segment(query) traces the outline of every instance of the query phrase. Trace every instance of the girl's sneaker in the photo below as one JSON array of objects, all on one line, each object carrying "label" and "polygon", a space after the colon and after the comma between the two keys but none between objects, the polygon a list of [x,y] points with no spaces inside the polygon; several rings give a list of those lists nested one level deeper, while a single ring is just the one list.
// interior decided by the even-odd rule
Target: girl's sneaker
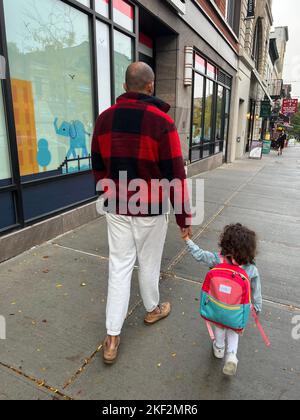
[{"label": "girl's sneaker", "polygon": [[225,347],[223,348],[218,348],[216,344],[216,341],[214,341],[213,344],[213,350],[214,356],[218,359],[224,359],[225,355]]},{"label": "girl's sneaker", "polygon": [[223,371],[224,375],[229,376],[235,376],[237,372],[238,364],[238,360],[236,354],[232,353],[228,353],[226,357],[226,362]]}]

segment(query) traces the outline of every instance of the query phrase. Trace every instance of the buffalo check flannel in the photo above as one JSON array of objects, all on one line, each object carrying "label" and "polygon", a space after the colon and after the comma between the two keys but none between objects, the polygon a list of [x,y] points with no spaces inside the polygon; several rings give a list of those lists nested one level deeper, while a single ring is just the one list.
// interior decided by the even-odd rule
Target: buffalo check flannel
[{"label": "buffalo check flannel", "polygon": [[[128,202],[134,193],[121,191],[120,184],[120,173],[126,173],[127,182],[143,179],[149,185],[154,180],[158,181],[165,180],[172,182],[176,179],[181,188],[172,188],[167,196],[161,189],[158,194],[154,194],[150,187],[145,191],[140,191],[141,200],[148,208],[147,214],[134,214],[134,216],[154,216],[166,213],[170,200],[175,212],[177,223],[181,228],[190,226],[191,218],[187,188],[186,176],[179,136],[174,122],[168,115],[169,105],[155,97],[133,93],[127,93],[119,97],[116,104],[100,115],[96,123],[92,144],[92,164],[98,190],[114,201],[117,214],[132,216]],[[101,185],[104,180],[112,180],[117,187],[115,191],[108,191],[107,187],[102,189]],[[153,214],[153,204],[157,205],[158,210]],[[124,201],[126,210],[124,213]]]}]

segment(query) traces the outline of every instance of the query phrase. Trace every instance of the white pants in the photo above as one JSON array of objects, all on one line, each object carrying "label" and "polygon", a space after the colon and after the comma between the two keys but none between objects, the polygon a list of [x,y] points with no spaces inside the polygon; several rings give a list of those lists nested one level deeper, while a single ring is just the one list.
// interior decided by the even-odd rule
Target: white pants
[{"label": "white pants", "polygon": [[168,215],[142,218],[107,214],[108,236],[110,252],[109,261],[109,277],[107,310],[106,314],[107,318],[106,326],[108,335],[113,336],[119,336],[125,320],[127,316],[129,305],[131,286],[131,281],[134,268],[137,258],[139,263],[139,283],[141,296],[147,312],[153,312],[160,303],[159,283],[160,279],[161,261],[167,233],[169,217]]},{"label": "white pants", "polygon": [[239,334],[231,330],[227,329],[223,329],[216,327],[215,328],[215,329],[216,346],[221,349],[226,347],[226,338],[227,340],[227,353],[234,353],[236,356],[238,352],[239,338]]}]

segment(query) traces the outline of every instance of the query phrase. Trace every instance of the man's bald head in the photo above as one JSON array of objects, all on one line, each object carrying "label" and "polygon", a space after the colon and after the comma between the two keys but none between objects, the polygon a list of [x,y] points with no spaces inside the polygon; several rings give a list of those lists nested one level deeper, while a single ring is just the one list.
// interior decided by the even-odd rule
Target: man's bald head
[{"label": "man's bald head", "polygon": [[152,69],[148,64],[141,62],[137,62],[130,65],[127,70],[126,75],[126,82],[125,87],[127,91],[149,94],[152,95],[154,91],[154,85],[155,75]]}]

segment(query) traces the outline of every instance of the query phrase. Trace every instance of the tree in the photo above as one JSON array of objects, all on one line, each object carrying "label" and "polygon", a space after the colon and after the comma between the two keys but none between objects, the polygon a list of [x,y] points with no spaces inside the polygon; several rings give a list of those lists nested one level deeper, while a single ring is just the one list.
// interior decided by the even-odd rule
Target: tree
[{"label": "tree", "polygon": [[298,108],[298,113],[294,115],[294,116],[291,121],[291,125],[294,127],[291,129],[291,133],[295,138],[300,139],[300,104]]}]

